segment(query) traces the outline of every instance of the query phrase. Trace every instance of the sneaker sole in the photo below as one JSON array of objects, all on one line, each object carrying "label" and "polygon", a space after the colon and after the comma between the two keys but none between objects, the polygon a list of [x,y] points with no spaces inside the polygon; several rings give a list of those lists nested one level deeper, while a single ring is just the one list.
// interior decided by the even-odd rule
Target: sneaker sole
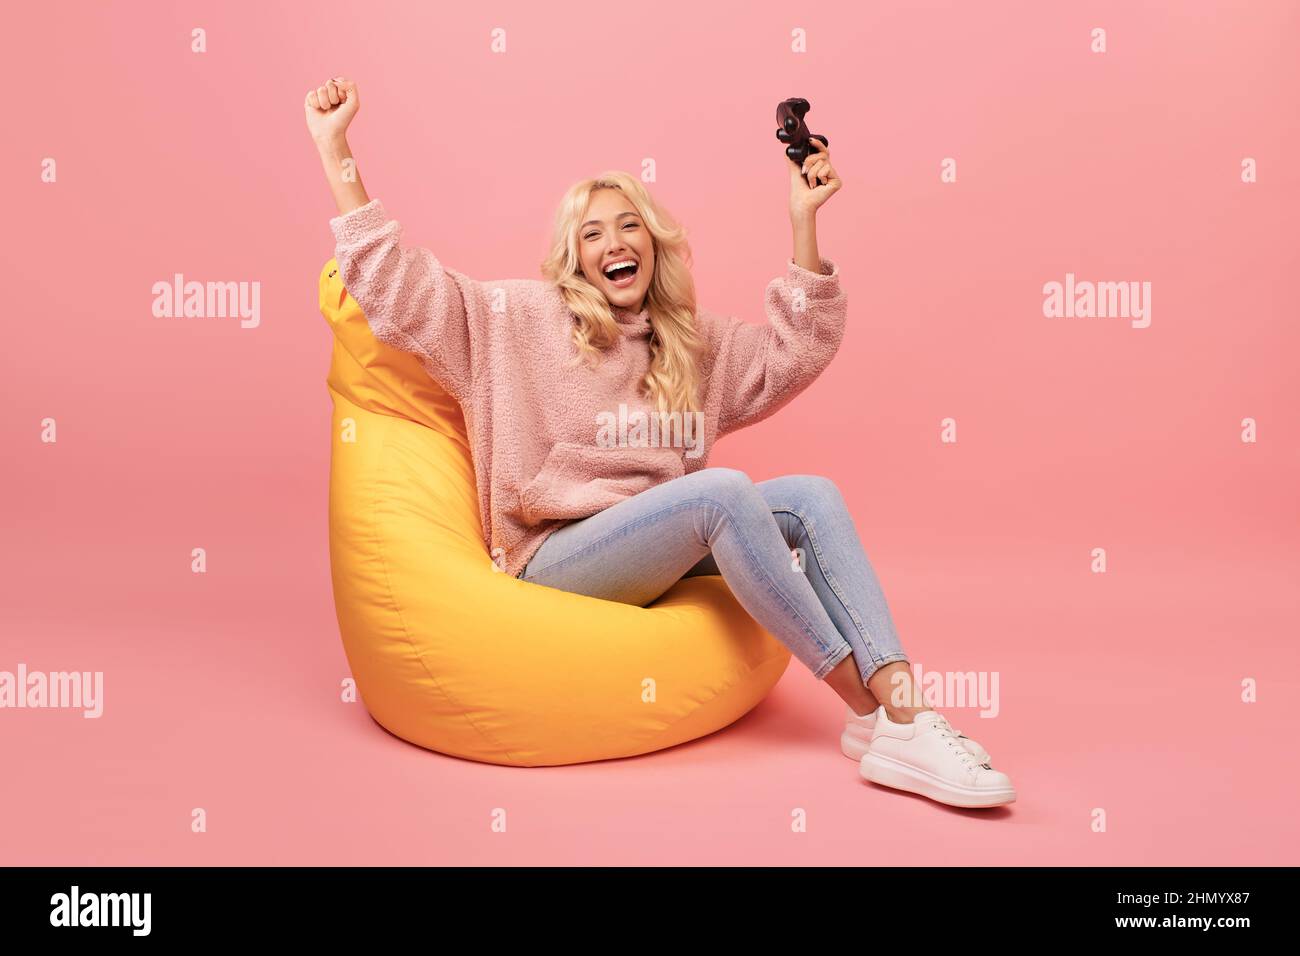
[{"label": "sneaker sole", "polygon": [[1016,791],[1012,788],[987,789],[963,787],[943,781],[933,775],[890,758],[868,752],[861,760],[860,767],[861,776],[869,781],[893,788],[920,794],[943,804],[965,808],[984,808],[1004,805],[1016,801]]},{"label": "sneaker sole", "polygon": [[869,750],[869,743],[861,740],[847,731],[842,732],[841,741],[841,750],[845,756],[860,762]]}]

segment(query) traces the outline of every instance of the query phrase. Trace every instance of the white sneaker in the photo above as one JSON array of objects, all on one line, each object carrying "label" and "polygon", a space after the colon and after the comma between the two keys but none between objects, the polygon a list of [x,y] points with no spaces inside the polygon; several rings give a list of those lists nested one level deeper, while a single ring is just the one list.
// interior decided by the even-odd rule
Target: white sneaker
[{"label": "white sneaker", "polygon": [[[876,710],[864,716],[857,715],[846,705],[846,725],[841,737],[841,749],[845,756],[858,762],[869,751],[871,737],[875,727],[877,715],[883,713],[883,706],[878,706]],[[991,757],[980,744],[954,728],[953,731],[963,744],[980,763],[991,763]]]},{"label": "white sneaker", "polygon": [[992,807],[1014,802],[1016,793],[1008,776],[979,761],[966,747],[946,719],[934,710],[919,712],[910,724],[892,722],[881,708],[877,712],[869,750],[860,760],[860,773],[865,779],[879,784],[920,794],[942,803],[960,807]]}]

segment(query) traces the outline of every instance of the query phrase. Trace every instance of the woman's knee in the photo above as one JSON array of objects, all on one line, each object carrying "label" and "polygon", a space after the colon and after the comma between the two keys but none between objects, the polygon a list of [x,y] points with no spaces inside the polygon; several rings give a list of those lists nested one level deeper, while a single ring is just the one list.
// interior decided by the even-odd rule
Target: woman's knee
[{"label": "woman's knee", "polygon": [[767,506],[757,487],[745,472],[736,469],[721,467],[707,467],[688,476],[692,484],[692,495],[710,509],[733,515],[750,511],[766,510]]},{"label": "woman's knee", "polygon": [[692,492],[698,496],[722,501],[740,496],[747,495],[756,490],[754,484],[746,473],[737,469],[722,467],[707,467],[691,474],[688,478],[692,486]]},{"label": "woman's knee", "polygon": [[773,508],[789,508],[799,511],[813,512],[830,508],[844,508],[844,499],[835,481],[823,476],[801,474],[784,476],[759,483],[758,488]]}]

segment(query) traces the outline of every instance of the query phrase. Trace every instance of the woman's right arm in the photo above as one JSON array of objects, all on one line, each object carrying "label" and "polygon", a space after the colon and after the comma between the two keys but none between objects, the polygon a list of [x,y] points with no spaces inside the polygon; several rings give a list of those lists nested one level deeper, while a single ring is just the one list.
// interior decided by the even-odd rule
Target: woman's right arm
[{"label": "woman's right arm", "polygon": [[336,242],[335,253],[344,287],[360,306],[375,337],[391,346],[426,357],[431,375],[462,405],[473,378],[473,316],[483,314],[485,293],[478,281],[444,267],[428,249],[401,244],[401,225],[389,216],[380,201],[367,196],[346,138],[346,130],[360,103],[355,83],[337,77],[307,95],[307,124],[316,144],[339,215],[328,220]]},{"label": "woman's right arm", "polygon": [[370,201],[364,187],[346,138],[347,129],[359,110],[359,92],[355,83],[343,77],[336,77],[317,88],[308,92],[305,104],[307,125],[318,150],[339,215],[344,215]]}]

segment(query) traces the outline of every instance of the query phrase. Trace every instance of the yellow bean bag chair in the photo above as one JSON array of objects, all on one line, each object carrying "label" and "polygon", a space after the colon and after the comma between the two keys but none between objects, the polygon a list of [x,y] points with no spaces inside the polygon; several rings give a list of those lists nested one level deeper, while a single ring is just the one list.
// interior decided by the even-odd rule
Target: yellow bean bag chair
[{"label": "yellow bean bag chair", "polygon": [[336,612],[345,652],[361,698],[375,721],[400,738],[441,753],[496,764],[527,766],[560,765],[648,753],[703,736],[731,724],[761,701],[785,672],[790,651],[751,619],[717,575],[683,579],[648,608],[600,600],[522,581],[495,569],[482,537],[474,470],[461,409],[430,377],[417,357],[375,340],[357,302],[346,292],[332,258],[319,277],[319,305],[335,336],[327,386],[333,405],[329,501],[330,564]]}]

